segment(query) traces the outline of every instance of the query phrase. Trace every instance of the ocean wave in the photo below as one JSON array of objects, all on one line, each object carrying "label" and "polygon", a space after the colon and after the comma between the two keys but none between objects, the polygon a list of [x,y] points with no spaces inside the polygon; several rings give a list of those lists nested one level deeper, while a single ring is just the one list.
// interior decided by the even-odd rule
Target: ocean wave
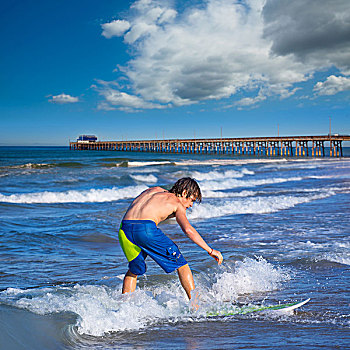
[{"label": "ocean wave", "polygon": [[319,162],[319,163],[327,161],[327,159],[318,159],[302,158],[298,159],[292,158],[248,158],[243,159],[239,158],[226,158],[224,159],[210,159],[200,160],[196,159],[188,160],[176,161],[176,165],[195,166],[202,166],[200,165],[209,166],[218,166],[233,165],[237,165],[242,166],[240,165],[259,164],[269,164],[273,165],[284,164],[292,164],[290,163],[301,164],[302,168],[304,163],[305,164],[310,162],[314,163]]},{"label": "ocean wave", "polygon": [[61,162],[59,163],[54,163],[53,165],[58,167],[71,168],[79,168],[84,167],[89,165],[79,162]]},{"label": "ocean wave", "polygon": [[345,248],[350,249],[350,242],[348,241],[346,242],[337,242],[335,243],[337,247],[341,248]]},{"label": "ocean wave", "polygon": [[254,187],[264,185],[276,184],[280,183],[296,181],[300,181],[303,180],[303,177],[291,177],[289,178],[281,178],[261,179],[239,180],[232,178],[226,179],[221,181],[213,180],[208,180],[200,181],[200,185],[201,189],[206,190],[223,190],[242,187]]},{"label": "ocean wave", "polygon": [[[285,282],[290,280],[290,273],[283,268],[275,267],[262,258],[253,259],[247,258],[242,261],[228,264],[224,271],[206,273],[202,281],[199,275],[196,290],[200,291],[201,299],[200,309],[194,315],[191,310],[185,294],[178,280],[166,283],[159,282],[143,289],[137,289],[134,293],[127,295],[120,295],[120,286],[110,287],[103,285],[76,285],[72,287],[53,287],[25,289],[10,288],[0,293],[0,300],[6,304],[42,315],[47,315],[57,313],[73,313],[78,315],[75,326],[79,334],[86,334],[94,336],[103,336],[112,332],[140,330],[161,323],[171,323],[178,321],[189,322],[200,321],[207,317],[207,313],[214,310],[227,310],[227,307],[237,308],[236,302],[239,296],[258,292],[267,292],[281,288]],[[208,285],[208,279],[212,281]]]},{"label": "ocean wave", "polygon": [[114,201],[126,198],[134,198],[136,193],[137,195],[149,187],[142,185],[132,186],[121,188],[114,187],[109,189],[94,189],[78,191],[76,190],[72,190],[64,192],[48,192],[50,191],[31,193],[6,195],[0,194],[0,202],[13,203],[26,203],[30,204],[35,203],[73,203],[96,202],[103,202]]},{"label": "ocean wave", "polygon": [[338,252],[340,253],[326,253],[320,258],[322,259],[340,264],[346,265],[350,265],[350,253],[348,252],[342,252],[344,253]]},{"label": "ocean wave", "polygon": [[80,162],[62,162],[58,163],[27,163],[18,165],[6,166],[0,168],[11,169],[43,169],[55,167],[79,168],[86,166],[86,165]]},{"label": "ocean wave", "polygon": [[[267,195],[271,195],[271,191],[265,191],[261,190],[257,191],[245,190],[238,192],[227,191],[223,192],[224,191],[206,190],[201,190],[203,198],[220,198],[243,197],[247,197]],[[313,194],[320,193],[324,193],[328,191],[340,193],[348,193],[350,190],[350,188],[346,187],[331,187],[326,189],[324,188],[318,188],[300,189],[294,190],[296,189],[284,189],[274,190],[273,193],[276,197],[276,195],[300,194],[310,193]]]},{"label": "ocean wave", "polygon": [[247,197],[254,196],[259,192],[254,191],[250,191],[230,192],[225,192],[217,191],[203,190],[202,193],[203,198],[222,198],[241,197]]},{"label": "ocean wave", "polygon": [[[329,238],[325,240],[322,236],[319,241],[305,240],[307,241],[299,241],[295,239],[288,241],[280,239],[268,243],[269,246],[275,246],[275,254],[282,260],[290,260],[298,266],[303,265],[307,267],[336,265],[337,264],[350,265],[350,243],[346,241],[339,241],[341,242],[331,241]],[[263,247],[267,243],[259,242]]]},{"label": "ocean wave", "polygon": [[120,163],[115,164],[120,167],[138,167],[151,166],[170,165],[175,165],[175,163],[170,161],[124,161]]},{"label": "ocean wave", "polygon": [[291,279],[290,273],[285,269],[279,267],[275,267],[260,256],[255,259],[247,258],[242,261],[239,261],[235,263],[234,271],[229,269],[225,272],[219,275],[210,292],[216,300],[226,301],[227,300],[236,300],[240,295],[261,292],[265,292],[279,289],[283,283]]},{"label": "ocean wave", "polygon": [[[142,329],[162,319],[169,319],[181,315],[179,304],[181,302],[181,309],[186,305],[185,296],[177,293],[179,289],[175,290],[176,294],[171,297],[167,298],[168,303],[159,302],[153,297],[152,293],[145,290],[137,290],[130,295],[121,295],[119,287],[114,289],[106,286],[86,285],[76,285],[73,287],[55,287],[39,289],[32,289],[24,290],[9,288],[0,294],[2,299],[8,304],[42,315],[64,312],[72,312],[79,316],[76,325],[79,334],[86,334],[96,336],[102,336],[111,332],[138,330]],[[172,299],[179,301],[175,307],[169,301]]]},{"label": "ocean wave", "polygon": [[230,178],[240,178],[245,176],[246,175],[254,175],[254,172],[244,168],[240,171],[232,170],[222,171],[224,172],[216,171],[212,171],[205,173],[196,171],[192,172],[191,177],[192,177],[199,181],[208,180],[224,180]]},{"label": "ocean wave", "polygon": [[38,163],[28,163],[24,164],[16,165],[2,167],[2,168],[11,169],[36,169],[49,168],[54,166],[54,164]]},{"label": "ocean wave", "polygon": [[264,159],[258,158],[256,159],[222,159],[200,160],[190,160],[176,161],[176,165],[197,166],[204,165],[210,165],[208,166],[217,165],[246,165],[250,164],[271,163],[275,163],[288,162],[292,160],[284,158],[278,159]]},{"label": "ocean wave", "polygon": [[142,175],[138,174],[136,175],[130,175],[130,177],[137,181],[147,183],[156,183],[158,181],[157,177],[151,174],[146,175]]},{"label": "ocean wave", "polygon": [[260,197],[256,197],[240,199],[234,199],[228,202],[224,202],[223,204],[202,204],[194,206],[188,217],[191,219],[205,219],[224,216],[240,214],[262,214],[275,212],[293,207],[299,204],[310,202],[319,199],[326,198],[335,194],[332,190],[325,193],[307,196],[280,196]]}]

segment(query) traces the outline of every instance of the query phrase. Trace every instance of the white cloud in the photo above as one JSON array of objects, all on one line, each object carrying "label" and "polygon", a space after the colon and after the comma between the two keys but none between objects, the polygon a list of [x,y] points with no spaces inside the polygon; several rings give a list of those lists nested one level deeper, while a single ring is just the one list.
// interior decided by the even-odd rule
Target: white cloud
[{"label": "white cloud", "polygon": [[137,1],[133,7],[139,11],[141,16],[134,17],[130,31],[126,34],[124,38],[126,43],[132,44],[136,41],[143,37],[156,33],[159,28],[167,23],[172,21],[176,16],[177,12],[175,10],[166,8],[161,5],[157,5],[155,1],[152,2],[148,1]]},{"label": "white cloud", "polygon": [[[307,31],[308,20],[304,12],[312,11],[318,15],[323,7],[316,0],[306,0],[282,1],[287,4],[285,13],[277,0],[208,0],[199,5],[190,5],[182,12],[177,12],[168,1],[138,0],[131,7],[132,11],[128,21],[130,28],[124,35],[124,41],[132,47],[133,57],[122,71],[127,81],[125,87],[120,89],[113,99],[114,106],[124,106],[135,97],[136,108],[161,108],[165,105],[178,106],[196,103],[201,101],[235,97],[236,92],[259,92],[256,98],[247,97],[232,104],[238,106],[246,106],[258,103],[272,97],[289,98],[300,88],[295,85],[312,77],[314,72],[334,65],[340,69],[349,69],[350,55],[349,46],[341,46],[346,40],[348,17],[344,11],[349,1],[335,0],[326,10],[334,16],[324,16],[327,20],[328,45],[332,45],[332,39],[336,33],[344,33],[329,54],[323,55],[316,54],[322,49],[322,42],[315,42],[309,53],[302,48],[309,42],[320,40],[323,36],[313,37]],[[293,27],[290,31],[297,30],[300,39],[293,52],[293,42],[286,23],[302,26],[308,40],[302,41],[301,31]],[[310,12],[312,29],[322,28]],[[291,41],[288,47],[283,46],[284,39]],[[105,97],[110,95],[101,93],[107,103],[113,103]],[[302,13],[300,21],[296,14]],[[123,89],[126,95],[121,95]]]},{"label": "white cloud", "polygon": [[323,82],[318,82],[314,87],[314,91],[319,95],[333,95],[343,91],[350,90],[350,78],[345,77],[341,76],[337,76],[331,75]]},{"label": "white cloud", "polygon": [[52,98],[48,100],[50,101],[48,102],[60,104],[74,103],[79,102],[79,98],[78,97],[74,97],[63,93],[62,94],[50,97]]},{"label": "white cloud", "polygon": [[116,85],[112,82],[99,81],[97,82],[101,85],[94,88],[106,99],[99,104],[98,108],[104,110],[114,110],[116,109],[131,112],[141,109],[160,109],[165,108],[168,106],[145,101],[143,98],[120,91],[111,86]]},{"label": "white cloud", "polygon": [[250,97],[243,98],[235,103],[235,105],[242,107],[245,107],[253,105],[258,103],[266,99],[266,97],[261,95],[260,95],[257,96],[252,98]]},{"label": "white cloud", "polygon": [[110,38],[114,36],[121,36],[126,32],[124,39],[126,43],[132,44],[136,41],[144,36],[148,35],[157,31],[158,25],[163,25],[173,20],[176,16],[177,12],[173,9],[162,7],[161,2],[159,2],[159,7],[156,2],[140,0],[134,3],[131,7],[140,13],[142,13],[142,16],[137,16],[133,18],[132,23],[126,20],[115,20],[111,22],[103,24],[102,25],[103,30],[102,35],[107,38]]},{"label": "white cloud", "polygon": [[125,35],[125,42],[132,44],[137,40],[144,36],[148,35],[157,30],[157,26],[153,24],[149,24],[144,22],[139,22],[141,23],[135,23],[132,27],[130,31]]},{"label": "white cloud", "polygon": [[161,14],[158,20],[159,23],[162,24],[169,22],[170,22],[176,18],[177,12],[175,10],[171,9],[168,9],[161,13]]},{"label": "white cloud", "polygon": [[114,20],[113,22],[107,23],[101,25],[103,30],[102,35],[107,38],[110,38],[116,36],[121,36],[130,28],[130,24],[128,21],[122,20]]}]

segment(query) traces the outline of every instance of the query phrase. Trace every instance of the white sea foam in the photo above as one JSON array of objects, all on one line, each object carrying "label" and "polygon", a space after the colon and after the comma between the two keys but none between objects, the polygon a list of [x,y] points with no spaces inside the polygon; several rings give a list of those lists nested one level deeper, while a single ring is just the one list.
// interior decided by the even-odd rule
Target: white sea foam
[{"label": "white sea foam", "polygon": [[246,175],[252,175],[255,173],[254,172],[244,168],[240,171],[231,170],[223,171],[212,171],[205,173],[195,171],[191,173],[191,177],[192,177],[199,181],[208,180],[222,180],[230,178],[240,178],[245,176]]},{"label": "white sea foam", "polygon": [[303,255],[310,256],[315,262],[325,260],[330,262],[334,262],[345,265],[350,265],[350,242],[326,242],[316,243],[308,241],[306,242],[299,242],[291,244],[286,244],[286,251],[289,251],[292,255],[296,255],[298,256]]},{"label": "white sea foam", "polygon": [[15,203],[73,203],[96,202],[103,202],[114,201],[126,198],[132,198],[149,187],[142,185],[137,186],[130,186],[122,188],[112,187],[114,188],[84,190],[80,191],[74,190],[62,192],[48,192],[50,191],[30,193],[6,195],[0,194],[0,202]]},{"label": "white sea foam", "polygon": [[292,177],[288,178],[281,178],[261,179],[239,180],[233,178],[225,179],[220,181],[216,180],[205,180],[200,182],[201,189],[206,190],[223,190],[242,187],[253,187],[270,184],[274,184],[287,182],[294,181],[300,181],[304,179],[301,177]]},{"label": "white sea foam", "polygon": [[234,263],[234,266],[228,266],[215,273],[210,273],[204,277],[215,281],[209,285],[201,282],[200,275],[197,280],[197,288],[201,293],[200,311],[194,315],[190,310],[188,302],[184,292],[177,280],[166,284],[162,283],[142,290],[138,289],[130,295],[120,295],[120,286],[113,288],[102,285],[77,285],[73,287],[52,287],[22,290],[10,288],[0,293],[1,302],[39,314],[44,315],[62,312],[73,312],[78,316],[76,326],[79,333],[100,336],[113,332],[143,329],[159,322],[194,321],[199,320],[214,309],[220,310],[227,307],[228,300],[234,308],[238,296],[250,293],[271,291],[281,288],[285,282],[290,279],[289,273],[282,268],[276,267],[261,258],[253,259],[247,258],[242,261]]},{"label": "white sea foam", "polygon": [[220,198],[239,197],[245,197],[254,196],[258,193],[255,191],[246,191],[246,190],[238,192],[227,192],[215,191],[203,190],[202,193],[203,198]]},{"label": "white sea foam", "polygon": [[136,169],[138,175],[139,174],[148,174],[152,173],[153,174],[158,173],[162,170],[161,169],[154,167],[153,166],[151,171],[150,169],[146,167],[144,168],[140,167]]},{"label": "white sea foam", "polygon": [[151,174],[146,175],[142,175],[138,174],[136,175],[130,175],[130,177],[131,177],[137,181],[141,182],[150,183],[156,183],[158,181],[157,177]]},{"label": "white sea foam", "polygon": [[326,253],[321,256],[321,259],[327,260],[333,262],[334,262],[345,265],[350,265],[350,252],[340,252],[336,253],[332,252],[333,253]]},{"label": "white sea foam", "polygon": [[[267,245],[279,247],[283,247],[283,250],[276,248],[276,256],[280,256],[284,259],[297,259],[304,258],[316,262],[328,261],[346,265],[350,265],[350,242],[335,242],[328,239],[316,242],[308,240],[306,241],[298,241],[296,240],[288,241],[280,239],[273,242],[265,243],[259,242],[260,245]],[[239,240],[243,240],[241,236]]]},{"label": "white sea foam", "polygon": [[28,169],[44,168],[52,167],[54,166],[53,164],[41,163],[25,163],[27,164],[16,165],[5,167],[3,168],[16,169],[30,168]]},{"label": "white sea foam", "polygon": [[[168,319],[181,315],[180,304],[184,307],[187,303],[185,298],[182,295],[182,302],[174,308],[175,303],[169,305],[168,301],[175,298],[177,301],[176,295],[172,295],[164,300],[158,301],[151,293],[144,290],[138,290],[130,295],[120,295],[120,288],[111,289],[105,286],[82,285],[77,285],[73,287],[51,288],[22,290],[10,288],[1,293],[1,299],[5,299],[7,303],[30,311],[42,315],[46,315],[51,313],[66,312],[72,312],[78,315],[78,319],[76,325],[80,334],[87,334],[95,336],[102,336],[107,333],[112,332],[131,330],[139,330],[161,319]],[[164,298],[164,292],[162,296]]]},{"label": "white sea foam", "polygon": [[321,194],[306,196],[281,196],[259,197],[254,197],[241,199],[237,198],[227,201],[222,204],[205,204],[195,205],[188,217],[191,219],[203,219],[239,214],[262,214],[275,212],[293,207],[299,204],[306,203],[311,201],[328,197],[335,194],[331,191],[328,191]]},{"label": "white sea foam", "polygon": [[348,241],[344,242],[336,242],[335,244],[337,247],[350,249],[350,242]]},{"label": "white sea foam", "polygon": [[[172,165],[175,163],[168,161],[127,161],[127,166],[130,167],[140,167],[149,166],[166,165]],[[125,162],[122,162],[121,165],[125,164]]]},{"label": "white sea foam", "polygon": [[313,179],[329,179],[338,178],[342,178],[345,176],[341,175],[311,175],[313,176],[309,176],[308,178]]},{"label": "white sea foam", "polygon": [[235,300],[239,295],[251,293],[271,291],[274,290],[279,289],[284,282],[290,280],[290,274],[284,269],[275,267],[271,264],[261,257],[256,259],[246,258],[242,261],[236,262],[234,271],[227,271],[219,275],[216,283],[212,287],[210,293],[214,296],[215,300],[219,300],[223,301],[230,300]]},{"label": "white sea foam", "polygon": [[[104,286],[85,285],[87,286],[76,285],[74,288],[65,288],[45,290],[40,294],[32,295],[30,299],[24,296],[14,303],[15,307],[24,308],[41,315],[60,312],[72,312],[78,315],[78,320],[76,325],[79,333],[100,336],[109,332],[131,330],[138,330],[143,328],[151,321],[155,321],[160,318],[169,317],[164,307],[155,300],[152,295],[144,291],[138,291],[128,297],[121,296],[119,288],[114,290]],[[32,291],[27,291],[30,295]]]},{"label": "white sea foam", "polygon": [[288,159],[288,160],[284,158],[278,159],[261,159],[257,158],[259,159],[222,159],[200,160],[190,160],[176,161],[176,165],[196,166],[201,165],[242,165],[251,164],[270,163],[274,163],[289,162],[292,160]]}]

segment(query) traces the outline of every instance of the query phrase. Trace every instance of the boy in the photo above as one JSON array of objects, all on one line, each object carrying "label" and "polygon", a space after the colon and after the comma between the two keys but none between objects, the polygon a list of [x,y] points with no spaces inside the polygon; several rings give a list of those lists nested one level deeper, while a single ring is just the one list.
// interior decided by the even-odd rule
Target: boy
[{"label": "boy", "polygon": [[137,276],[145,273],[146,269],[145,259],[148,255],[158,263],[163,270],[167,273],[177,270],[180,281],[189,299],[191,299],[191,292],[195,287],[192,273],[187,263],[176,244],[163,233],[157,226],[161,222],[171,217],[175,217],[177,222],[185,234],[195,243],[203,249],[221,265],[223,258],[221,252],[209,247],[205,241],[189,222],[186,216],[186,210],[192,206],[194,201],[198,200],[200,202],[202,197],[199,186],[195,180],[188,177],[178,180],[169,191],[159,187],[150,188],[141,193],[132,203],[128,209],[122,221],[119,233],[119,240],[123,250],[129,262],[129,269],[126,274],[123,283],[122,293],[129,293],[135,291],[136,288]]}]

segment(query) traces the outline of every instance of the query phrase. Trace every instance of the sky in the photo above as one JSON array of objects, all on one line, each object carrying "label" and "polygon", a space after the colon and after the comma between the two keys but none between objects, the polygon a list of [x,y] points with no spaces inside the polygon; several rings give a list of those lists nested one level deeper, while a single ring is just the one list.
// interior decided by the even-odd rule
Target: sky
[{"label": "sky", "polygon": [[331,126],[332,133],[350,134],[350,0],[168,0],[101,0],[97,1],[89,0],[15,0],[0,4],[0,146],[22,145],[27,146],[67,145],[81,134],[94,134],[101,140],[132,140],[143,139],[318,135],[328,134]]}]

